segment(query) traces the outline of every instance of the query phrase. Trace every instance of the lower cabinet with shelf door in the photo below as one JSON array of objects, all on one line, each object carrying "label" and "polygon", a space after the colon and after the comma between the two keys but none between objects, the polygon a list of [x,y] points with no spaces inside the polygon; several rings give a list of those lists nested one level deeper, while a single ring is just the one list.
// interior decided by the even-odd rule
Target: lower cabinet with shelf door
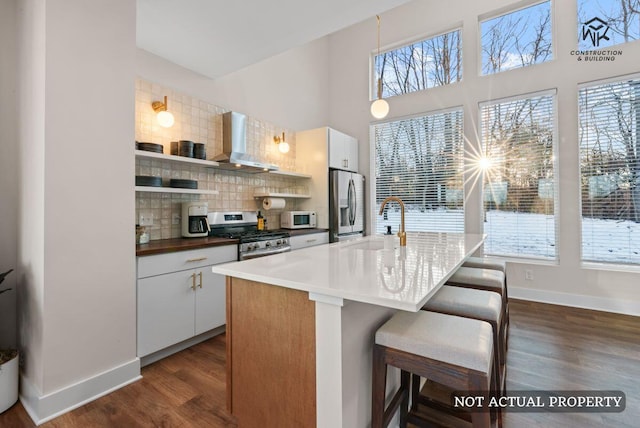
[{"label": "lower cabinet with shelf door", "polygon": [[226,322],[225,305],[225,276],[210,272],[213,265],[237,260],[237,246],[231,245],[140,257],[138,259],[137,304],[138,329],[137,334],[137,352],[145,364],[144,357],[152,358],[151,362],[192,345],[189,341],[223,326]]}]

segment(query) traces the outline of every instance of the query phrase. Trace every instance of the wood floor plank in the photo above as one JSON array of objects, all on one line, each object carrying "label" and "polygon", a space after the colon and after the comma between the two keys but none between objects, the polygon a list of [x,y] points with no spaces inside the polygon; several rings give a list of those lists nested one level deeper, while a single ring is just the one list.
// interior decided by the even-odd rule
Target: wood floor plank
[{"label": "wood floor plank", "polygon": [[[640,318],[615,314],[522,301],[511,299],[510,304],[511,327],[508,356],[507,390],[617,389],[627,393],[627,409],[621,413],[504,413],[503,428],[549,427],[554,428],[627,428],[637,428],[640,414]],[[43,428],[180,427],[236,427],[234,419],[226,410],[226,349],[225,336],[221,335],[166,358],[142,369],[143,379],[42,425]],[[31,428],[35,426],[20,403],[0,415],[0,428]]]}]

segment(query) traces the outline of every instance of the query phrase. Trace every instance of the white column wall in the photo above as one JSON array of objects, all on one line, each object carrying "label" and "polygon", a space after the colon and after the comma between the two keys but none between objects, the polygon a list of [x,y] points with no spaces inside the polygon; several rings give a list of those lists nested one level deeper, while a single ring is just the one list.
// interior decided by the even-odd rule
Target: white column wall
[{"label": "white column wall", "polygon": [[[447,87],[440,87],[388,99],[391,113],[385,120],[456,106],[465,106],[465,133],[470,145],[479,145],[478,102],[554,88],[558,91],[558,115],[559,185],[560,199],[558,233],[559,264],[514,262],[508,268],[511,295],[517,297],[627,313],[640,314],[640,298],[634,285],[640,279],[637,272],[582,267],[580,261],[580,230],[577,110],[577,87],[579,83],[639,72],[640,42],[620,46],[624,53],[613,62],[587,63],[579,62],[569,52],[577,47],[576,1],[553,1],[555,44],[555,59],[544,64],[510,71],[492,76],[479,76],[479,54],[478,16],[523,3],[511,0],[498,0],[431,2],[416,0],[381,15],[381,44],[383,48],[463,27],[463,82]],[[370,163],[369,126],[373,121],[369,111],[369,57],[376,48],[376,23],[374,17],[330,36],[330,90],[329,125],[357,137],[360,142],[360,169],[371,184]],[[477,189],[467,197],[466,226],[468,232],[479,232],[482,226],[481,198]],[[534,281],[524,279],[524,269],[532,270]],[[370,220],[375,214],[368,206],[368,230],[372,230]]]},{"label": "white column wall", "polygon": [[16,183],[18,179],[18,152],[16,123],[17,119],[17,46],[15,18],[16,0],[5,0],[0,3],[0,50],[2,54],[0,58],[0,131],[0,194],[2,198],[0,205],[0,273],[13,268],[14,272],[9,275],[2,284],[0,288],[11,288],[15,291],[4,293],[0,298],[0,349],[16,346],[16,295],[17,273],[15,272],[17,259],[18,190]]},{"label": "white column wall", "polygon": [[134,172],[134,116],[135,4],[127,0],[103,0],[88,2],[81,0],[47,0],[46,86],[45,103],[45,281],[45,355],[52,356],[44,361],[45,376],[44,391],[51,391],[134,358],[136,353],[135,233],[131,226],[131,215],[134,211],[134,193],[132,187]]},{"label": "white column wall", "polygon": [[19,61],[18,108],[19,179],[18,261],[19,295],[18,315],[20,348],[25,364],[22,368],[21,376],[41,391],[43,386],[44,286],[45,278],[44,267],[44,220],[45,216],[44,197],[44,185],[45,163],[44,159],[45,135],[45,113],[44,109],[45,87],[45,15],[44,0],[18,0],[18,39]]},{"label": "white column wall", "polygon": [[[20,185],[19,256],[21,285],[21,347],[25,354],[22,394],[27,409],[35,419],[42,418],[100,394],[135,377],[136,347],[135,238],[130,219],[134,210],[134,152],[135,3],[127,0],[21,0],[19,9],[20,67],[19,103]],[[127,373],[109,380],[99,377],[117,370],[127,365]],[[100,383],[83,389],[82,383],[101,379]],[[74,391],[67,398],[57,399],[67,391]]]}]

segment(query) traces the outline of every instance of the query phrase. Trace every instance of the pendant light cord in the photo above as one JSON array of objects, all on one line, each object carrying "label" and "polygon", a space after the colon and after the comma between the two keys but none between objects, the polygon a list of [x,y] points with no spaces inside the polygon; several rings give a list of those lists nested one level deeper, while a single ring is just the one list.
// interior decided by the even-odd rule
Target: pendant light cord
[{"label": "pendant light cord", "polygon": [[[381,57],[380,56],[380,16],[376,14],[377,22],[377,58]],[[379,74],[378,78],[377,91],[378,99],[382,99],[382,82]]]}]

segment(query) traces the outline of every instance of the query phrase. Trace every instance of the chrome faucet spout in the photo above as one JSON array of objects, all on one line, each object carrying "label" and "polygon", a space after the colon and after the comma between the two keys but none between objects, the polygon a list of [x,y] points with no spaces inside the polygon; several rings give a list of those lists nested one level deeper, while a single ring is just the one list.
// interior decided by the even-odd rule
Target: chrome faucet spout
[{"label": "chrome faucet spout", "polygon": [[396,201],[400,205],[401,211],[401,223],[399,232],[397,234],[400,239],[400,246],[404,247],[406,244],[405,219],[405,206],[403,201],[399,198],[395,196],[391,196],[384,199],[381,204],[379,212],[379,215],[382,215],[384,208],[388,202],[392,201]]}]

